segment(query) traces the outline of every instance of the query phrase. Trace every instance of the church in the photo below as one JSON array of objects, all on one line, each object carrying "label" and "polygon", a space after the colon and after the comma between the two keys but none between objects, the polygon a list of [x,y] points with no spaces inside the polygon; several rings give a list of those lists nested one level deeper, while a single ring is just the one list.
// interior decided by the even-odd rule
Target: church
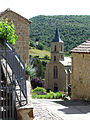
[{"label": "church", "polygon": [[56,92],[59,91],[63,91],[67,89],[69,84],[70,84],[71,74],[71,58],[69,57],[64,57],[64,42],[65,41],[61,40],[59,30],[60,29],[56,28],[55,36],[51,43],[51,61],[46,65],[45,80],[45,85],[46,89],[48,89],[52,90]]}]

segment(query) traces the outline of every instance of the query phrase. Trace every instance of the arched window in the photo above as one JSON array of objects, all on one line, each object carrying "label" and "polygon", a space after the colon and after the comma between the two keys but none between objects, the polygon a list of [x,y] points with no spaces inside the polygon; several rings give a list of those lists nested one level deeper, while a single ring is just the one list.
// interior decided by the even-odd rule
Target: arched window
[{"label": "arched window", "polygon": [[56,61],[56,56],[54,56],[54,61]]},{"label": "arched window", "polygon": [[53,73],[54,80],[55,79],[59,78],[58,77],[58,70],[57,66],[54,66]]},{"label": "arched window", "polygon": [[56,44],[54,47],[54,51],[56,51]]},{"label": "arched window", "polygon": [[61,52],[62,50],[62,44],[61,46]]}]

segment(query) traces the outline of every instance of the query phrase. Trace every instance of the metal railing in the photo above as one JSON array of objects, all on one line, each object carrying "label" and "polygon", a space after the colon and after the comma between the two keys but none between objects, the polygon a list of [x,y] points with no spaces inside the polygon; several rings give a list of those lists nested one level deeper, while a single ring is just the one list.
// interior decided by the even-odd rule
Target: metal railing
[{"label": "metal railing", "polygon": [[23,62],[15,51],[15,48],[14,50],[13,46],[6,42],[4,48],[5,49],[0,49],[0,120],[16,120],[16,106],[22,106],[26,104],[27,104],[27,96],[26,85],[25,70],[25,66]]},{"label": "metal railing", "polygon": [[13,72],[14,77],[15,77],[16,91],[17,95],[16,93],[17,99],[17,103],[18,101],[20,106],[26,104],[27,104],[27,96],[26,85],[25,70],[25,66],[24,62],[20,59],[20,56],[16,53],[14,48],[8,43],[6,43],[6,50],[7,54],[6,58],[9,65]]}]

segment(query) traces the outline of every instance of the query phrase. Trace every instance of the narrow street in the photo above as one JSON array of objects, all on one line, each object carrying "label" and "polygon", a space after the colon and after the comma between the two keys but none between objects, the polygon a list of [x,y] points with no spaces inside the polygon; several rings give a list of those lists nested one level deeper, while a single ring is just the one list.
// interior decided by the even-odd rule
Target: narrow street
[{"label": "narrow street", "polygon": [[[33,102],[34,112],[34,120],[64,120],[62,119],[57,115],[52,112],[48,107],[49,107],[47,103],[51,101],[47,100],[43,99],[45,100],[40,99],[42,100],[39,99],[38,100],[34,100]],[[50,107],[51,107],[51,106],[50,105]]]},{"label": "narrow street", "polygon": [[32,99],[33,106],[34,110],[34,120],[90,120],[90,102],[76,101],[63,101],[59,99]]}]

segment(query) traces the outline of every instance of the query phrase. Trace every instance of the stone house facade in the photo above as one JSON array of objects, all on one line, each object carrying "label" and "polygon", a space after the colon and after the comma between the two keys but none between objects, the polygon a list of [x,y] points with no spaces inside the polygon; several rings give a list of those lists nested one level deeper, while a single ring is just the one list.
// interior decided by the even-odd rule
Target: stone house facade
[{"label": "stone house facade", "polygon": [[[4,21],[7,17],[8,21],[8,24],[12,24],[10,23],[13,22],[15,27],[16,35],[17,33],[18,38],[14,46],[16,51],[20,57],[24,62],[24,63],[28,63],[29,61],[29,44],[30,36],[29,32],[30,34],[30,28],[29,30],[30,26],[29,26],[31,23],[32,22],[22,16],[13,11],[9,9],[5,10],[5,11],[0,13],[0,19],[1,17]],[[16,110],[17,112],[17,120],[25,120],[25,119],[29,120],[33,120],[33,107],[31,105],[31,85],[29,79],[28,81],[24,79],[26,81],[27,91],[27,98],[28,104],[25,104],[27,105],[20,107],[19,105]],[[5,65],[9,67],[9,68],[6,67],[7,71],[8,70],[8,74],[10,74],[10,79],[12,76],[12,80],[14,78],[12,74],[12,72],[13,74],[12,69],[10,69],[9,65]],[[5,104],[5,99],[4,97],[4,102],[2,102],[2,103],[5,109],[6,102]],[[20,72],[21,69],[19,69],[20,67],[19,65],[19,67],[16,65],[18,68],[18,70],[21,74],[21,70]],[[4,93],[7,98],[8,95],[5,93],[7,92],[3,93],[3,95]],[[13,103],[13,99],[9,96],[10,97],[12,101],[12,105]],[[1,83],[1,78],[0,80],[0,85]],[[5,113],[3,110],[4,114],[5,115],[6,110]],[[19,91],[19,87],[18,85],[18,89]],[[1,116],[1,112],[0,110],[0,114]],[[21,79],[20,77],[19,80]],[[6,81],[8,80],[7,78]],[[8,105],[7,108],[8,110]],[[11,112],[10,115],[11,117]],[[0,75],[2,75],[1,73]],[[5,118],[5,116],[3,117]],[[18,59],[19,61],[19,58]],[[22,64],[21,65],[22,67]],[[8,85],[9,87],[9,84]],[[22,97],[23,99],[23,96]],[[9,100],[10,102],[10,99]]]},{"label": "stone house facade", "polygon": [[90,39],[88,40],[77,47],[71,50],[72,58],[72,90],[71,88],[72,95],[72,99],[77,99],[90,100]]},{"label": "stone house facade", "polygon": [[9,9],[5,10],[5,11],[0,13],[0,18],[3,18],[4,21],[7,17],[9,25],[12,21],[13,22],[15,27],[16,33],[18,37],[18,38],[15,44],[15,48],[17,52],[20,56],[24,62],[24,63],[28,63],[29,59],[29,43],[30,37],[29,39],[30,36],[29,31],[30,33],[30,28],[29,24],[31,24],[31,21],[30,21],[22,16],[13,11]]},{"label": "stone house facade", "polygon": [[64,43],[61,39],[60,36],[59,31],[57,28],[56,31],[55,36],[52,42],[51,43],[51,60],[46,66],[45,80],[46,82],[45,87],[46,85],[46,89],[50,89],[54,91],[59,91],[57,90],[65,91],[63,90],[67,89],[68,83],[70,81],[69,78],[70,80],[71,64],[71,58],[69,57],[64,57]]}]

